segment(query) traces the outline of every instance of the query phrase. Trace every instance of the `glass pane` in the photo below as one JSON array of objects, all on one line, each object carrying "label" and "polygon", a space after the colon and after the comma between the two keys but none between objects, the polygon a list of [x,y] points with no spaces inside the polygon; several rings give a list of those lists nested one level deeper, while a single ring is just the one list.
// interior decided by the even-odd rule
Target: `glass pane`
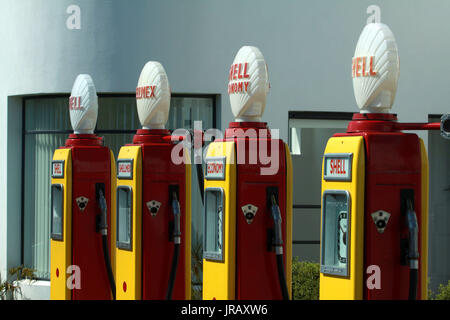
[{"label": "glass pane", "polygon": [[206,189],[205,194],[205,241],[204,254],[205,258],[217,260],[222,260],[223,229],[223,189]]},{"label": "glass pane", "polygon": [[344,192],[332,192],[324,194],[322,230],[322,253],[321,272],[325,273],[348,276],[348,270],[347,266],[348,260],[348,236],[349,218],[348,195]]},{"label": "glass pane", "polygon": [[30,266],[36,270],[36,275],[40,278],[49,279],[50,257],[51,195],[51,163],[54,150],[63,145],[67,136],[66,134],[31,134],[25,136],[24,181],[24,232],[23,236],[24,246],[24,264]]},{"label": "glass pane", "polygon": [[131,250],[131,242],[132,206],[131,189],[128,187],[118,187],[117,190],[117,246],[118,248]]},{"label": "glass pane", "polygon": [[64,211],[63,202],[63,189],[62,185],[52,185],[51,190],[52,190],[51,199],[52,202],[51,207],[51,235],[52,239],[59,240],[63,240],[63,209]]},{"label": "glass pane", "polygon": [[[98,118],[96,130],[136,130],[141,128],[137,112],[136,99],[133,97],[101,97],[99,99]],[[131,143],[130,139],[127,143]]]},{"label": "glass pane", "polygon": [[66,97],[50,98],[28,99],[26,101],[25,124],[25,131],[32,131],[59,130],[63,131],[68,130],[72,130],[70,122],[68,104],[69,95]]}]

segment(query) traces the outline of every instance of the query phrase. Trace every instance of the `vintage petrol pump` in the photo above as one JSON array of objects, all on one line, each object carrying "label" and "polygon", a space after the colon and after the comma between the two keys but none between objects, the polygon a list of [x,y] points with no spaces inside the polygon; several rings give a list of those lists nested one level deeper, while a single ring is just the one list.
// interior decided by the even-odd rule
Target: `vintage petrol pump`
[{"label": "vintage petrol pump", "polygon": [[115,283],[111,263],[115,257],[110,255],[111,245],[116,238],[110,231],[114,229],[115,222],[109,213],[113,212],[115,204],[113,190],[115,182],[115,161],[111,150],[103,145],[103,139],[93,133],[96,125],[98,106],[96,91],[91,77],[85,73],[76,78],[69,100],[70,118],[74,133],[69,135],[64,147],[55,150],[52,163],[51,196],[51,289],[50,287],[51,299],[110,299],[115,297]]},{"label": "vintage petrol pump", "polygon": [[267,66],[262,54],[257,47],[244,46],[239,50],[230,69],[228,89],[231,107],[237,122],[231,122],[223,139],[217,139],[209,145],[205,160],[206,164],[204,190],[203,299],[289,299],[291,294],[292,222],[292,167],[290,153],[286,144],[272,131],[272,135],[267,126],[261,119],[265,106],[269,86]]},{"label": "vintage petrol pump", "polygon": [[397,123],[397,115],[388,113],[394,101],[399,74],[399,61],[395,39],[390,29],[385,24],[369,23],[362,32],[356,48],[352,69],[354,92],[361,113],[355,113],[345,133],[336,134],[328,140],[323,159],[320,288],[320,299],[427,299],[428,160],[424,143],[416,134],[401,132],[405,130],[441,130],[443,137],[447,136],[448,116],[443,116],[442,123]]},{"label": "vintage petrol pump", "polygon": [[158,62],[151,61],[146,64],[141,73],[136,90],[137,110],[142,127],[133,138],[133,143],[121,148],[117,162],[117,216],[116,267],[117,299],[190,299],[191,281],[190,208],[191,188],[190,190],[191,170],[189,159],[179,164],[173,161],[171,157],[175,144],[171,138],[171,132],[164,128],[168,118],[171,94],[168,79],[163,66]]}]

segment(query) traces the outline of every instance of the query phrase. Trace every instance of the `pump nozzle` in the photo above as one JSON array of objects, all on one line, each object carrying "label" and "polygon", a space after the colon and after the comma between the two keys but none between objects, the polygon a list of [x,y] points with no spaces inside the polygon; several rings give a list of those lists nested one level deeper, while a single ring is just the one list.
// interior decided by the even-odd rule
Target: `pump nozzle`
[{"label": "pump nozzle", "polygon": [[417,295],[418,274],[419,260],[418,237],[418,226],[416,214],[414,210],[413,205],[410,199],[408,199],[407,204],[406,223],[409,231],[408,252],[408,257],[410,268],[410,280],[409,295],[409,299],[412,300],[416,299]]},{"label": "pump nozzle", "polygon": [[410,200],[408,200],[407,207],[406,223],[409,231],[409,240],[408,257],[411,269],[418,269],[419,250],[418,249],[418,226],[416,214],[413,208],[412,204]]},{"label": "pump nozzle", "polygon": [[176,244],[180,244],[181,242],[180,218],[180,206],[178,201],[176,192],[174,191],[172,194],[172,206],[174,218],[174,231],[173,235],[174,237],[174,243]]},{"label": "pump nozzle", "polygon": [[281,228],[282,220],[280,210],[275,198],[274,194],[272,194],[271,197],[271,212],[274,223],[275,233],[274,231],[275,237],[273,243],[277,255],[282,255],[283,253],[283,244]]},{"label": "pump nozzle", "polygon": [[166,295],[166,299],[169,300],[172,298],[173,289],[175,281],[177,271],[178,267],[178,261],[180,249],[181,239],[181,231],[180,222],[181,212],[177,194],[178,186],[169,186],[169,194],[171,197],[171,202],[172,210],[174,217],[173,237],[174,241],[174,250],[172,263]]},{"label": "pump nozzle", "polygon": [[104,197],[102,189],[98,189],[98,204],[101,211],[99,227],[99,230],[102,236],[107,234],[107,226],[108,228],[107,219],[107,206],[105,197]]}]

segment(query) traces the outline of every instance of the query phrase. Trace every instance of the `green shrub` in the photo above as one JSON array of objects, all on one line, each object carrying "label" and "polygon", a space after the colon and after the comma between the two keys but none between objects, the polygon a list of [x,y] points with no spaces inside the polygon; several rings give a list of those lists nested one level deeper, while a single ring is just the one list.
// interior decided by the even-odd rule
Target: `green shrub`
[{"label": "green shrub", "polygon": [[438,290],[437,294],[434,296],[434,300],[450,300],[450,279],[447,284],[447,285],[440,284]]},{"label": "green shrub", "polygon": [[320,268],[318,263],[316,263],[305,261],[299,262],[298,257],[294,257],[292,265],[292,300],[319,300],[319,290]]}]

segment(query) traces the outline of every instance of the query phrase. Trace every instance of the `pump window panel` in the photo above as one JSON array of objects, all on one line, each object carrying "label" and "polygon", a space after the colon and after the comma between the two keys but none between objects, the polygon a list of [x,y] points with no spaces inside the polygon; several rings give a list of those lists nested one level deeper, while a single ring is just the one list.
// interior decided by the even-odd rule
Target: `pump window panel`
[{"label": "pump window panel", "polygon": [[51,186],[51,239],[56,240],[63,240],[63,226],[64,202],[63,198],[64,194],[63,189],[63,185],[59,184],[55,184]]},{"label": "pump window panel", "polygon": [[117,189],[117,215],[116,219],[117,223],[116,242],[118,248],[126,250],[132,250],[132,188],[125,186],[119,186]]},{"label": "pump window panel", "polygon": [[223,239],[224,227],[223,223],[224,217],[224,192],[222,188],[207,188],[205,191],[205,205],[204,228],[204,244],[203,249],[204,253],[203,255],[205,259],[220,261],[223,261],[223,249],[224,237]]},{"label": "pump window panel", "polygon": [[349,264],[349,254],[350,210],[350,195],[348,191],[342,190],[328,190],[323,193],[322,216],[322,230],[321,253],[321,273],[343,276],[348,276],[349,272],[348,268]]}]

